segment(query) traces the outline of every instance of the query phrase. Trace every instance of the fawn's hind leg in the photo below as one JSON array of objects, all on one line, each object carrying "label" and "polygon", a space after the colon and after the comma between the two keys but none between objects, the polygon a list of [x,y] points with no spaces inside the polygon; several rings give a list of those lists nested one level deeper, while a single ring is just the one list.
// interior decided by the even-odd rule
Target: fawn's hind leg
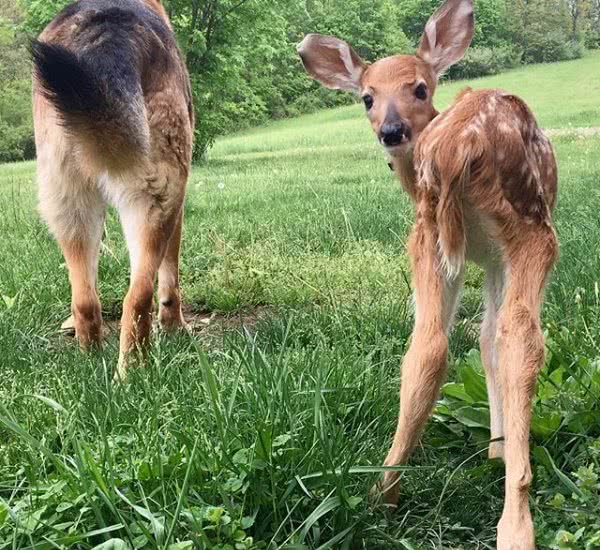
[{"label": "fawn's hind leg", "polygon": [[[415,324],[409,349],[403,361],[399,419],[393,443],[385,462],[386,466],[400,465],[407,461],[431,412],[447,370],[448,332],[454,313],[462,284],[462,273],[456,278],[450,281],[441,272],[439,255],[437,245],[437,235],[433,225],[422,220],[416,224],[409,246],[409,253],[411,258],[416,307]],[[383,495],[386,503],[395,505],[399,496],[399,473],[386,471],[383,484]]]},{"label": "fawn's hind leg", "polygon": [[532,399],[535,389],[537,374],[543,365],[544,355],[544,342],[540,322],[540,313],[544,284],[556,257],[558,248],[554,232],[549,226],[529,226],[522,231],[519,241],[507,247],[508,274],[504,301],[499,315],[497,336],[498,342],[500,383],[503,396],[506,470],[504,511],[498,526],[498,541],[497,546],[499,550],[534,550],[535,545],[533,525],[528,500],[528,491],[532,476],[529,455],[529,441]]},{"label": "fawn's hind leg", "polygon": [[183,314],[179,276],[179,266],[183,221],[183,207],[179,214],[175,228],[169,242],[165,256],[159,270],[159,286],[158,290],[159,304],[159,321],[161,326],[166,330],[173,330],[187,327]]},{"label": "fawn's hind leg", "polygon": [[74,170],[60,170],[60,164],[52,159],[48,161],[41,154],[38,169],[39,210],[61,247],[68,269],[72,292],[71,303],[72,316],[63,326],[70,324],[75,331],[81,347],[85,349],[93,345],[100,345],[102,338],[102,320],[101,307],[96,288],[99,250],[103,232],[106,204],[95,184],[80,175]]}]

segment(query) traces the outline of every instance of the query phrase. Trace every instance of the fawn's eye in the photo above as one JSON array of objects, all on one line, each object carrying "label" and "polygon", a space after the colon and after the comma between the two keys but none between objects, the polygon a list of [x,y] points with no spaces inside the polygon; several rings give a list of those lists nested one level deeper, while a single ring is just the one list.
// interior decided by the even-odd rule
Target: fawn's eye
[{"label": "fawn's eye", "polygon": [[374,98],[370,95],[364,95],[362,99],[364,103],[367,110],[368,112],[373,106],[374,102]]},{"label": "fawn's eye", "polygon": [[420,83],[417,87],[414,92],[417,99],[422,100],[426,100],[427,98],[427,85],[424,83]]}]

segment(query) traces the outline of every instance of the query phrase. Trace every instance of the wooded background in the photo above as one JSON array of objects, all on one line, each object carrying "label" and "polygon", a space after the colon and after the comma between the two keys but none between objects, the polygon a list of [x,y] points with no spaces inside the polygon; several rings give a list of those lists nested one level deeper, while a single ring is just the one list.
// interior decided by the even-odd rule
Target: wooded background
[{"label": "wooded background", "polygon": [[[348,40],[367,62],[391,54],[413,51],[428,18],[442,1],[438,0],[162,0],[169,12],[191,74],[197,118],[195,159],[202,160],[218,136],[266,122],[352,101],[352,97],[323,89],[307,77],[297,57],[295,46],[308,31],[329,34]],[[469,78],[497,73],[521,64],[549,62],[582,57],[587,49],[600,48],[600,0],[476,0],[476,33],[473,45],[464,60],[450,71],[448,78]],[[30,159],[35,155],[31,117],[31,71],[27,45],[69,0],[0,0],[0,162]]]}]

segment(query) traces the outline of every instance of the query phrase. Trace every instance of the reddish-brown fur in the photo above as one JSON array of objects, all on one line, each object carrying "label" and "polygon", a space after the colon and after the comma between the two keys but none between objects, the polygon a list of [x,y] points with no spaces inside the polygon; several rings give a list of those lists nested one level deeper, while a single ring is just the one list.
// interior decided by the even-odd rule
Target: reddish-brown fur
[{"label": "reddish-brown fur", "polygon": [[[68,266],[72,290],[72,318],[64,325],[74,327],[82,348],[100,343],[102,332],[102,313],[96,287],[97,263],[106,205],[112,205],[119,211],[131,257],[131,285],[123,306],[118,377],[124,379],[132,352],[147,342],[151,329],[154,286],[157,275],[159,280],[159,320],[163,326],[170,329],[184,326],[179,285],[179,256],[183,217],[183,204],[191,160],[194,119],[188,74],[175,43],[167,15],[159,0],[143,0],[154,16],[140,5],[115,2],[114,7],[133,21],[132,48],[139,61],[139,83],[130,83],[133,90],[137,85],[140,92],[133,100],[131,119],[97,118],[76,111],[63,113],[56,107],[53,94],[39,78],[34,78],[34,117],[38,158],[39,209],[62,248]],[[106,3],[95,4],[88,2],[85,6],[61,13],[40,35],[40,44],[59,47],[85,60],[87,51],[111,40],[110,32],[95,27],[93,22],[107,10]],[[165,23],[160,36],[143,23],[144,13]],[[132,136],[120,126],[134,129],[140,136]],[[116,106],[127,115],[130,104]]]},{"label": "reddish-brown fur", "polygon": [[[387,149],[393,167],[415,205],[416,219],[408,247],[412,267],[416,309],[414,333],[403,363],[399,422],[385,465],[391,466],[406,463],[430,414],[447,370],[448,334],[460,292],[465,260],[470,258],[486,270],[486,313],[481,332],[481,348],[490,400],[491,432],[490,457],[502,457],[506,464],[506,494],[504,511],[498,527],[499,550],[534,550],[535,542],[527,495],[531,477],[528,449],[531,401],[537,374],[543,363],[544,345],[539,321],[544,284],[559,252],[551,217],[557,194],[557,170],[553,149],[525,103],[513,95],[499,90],[463,91],[448,110],[439,114],[431,103],[439,74],[462,57],[473,36],[472,0],[448,0],[430,19],[416,56],[394,56],[366,66],[347,44],[334,38],[309,34],[298,49],[309,73],[328,87],[353,91],[364,97],[373,129]],[[399,474],[389,471],[377,491],[391,505],[399,498]],[[418,89],[425,85],[429,93],[424,99]],[[388,136],[392,135],[396,141],[389,147]],[[396,135],[384,129],[392,124]]]}]

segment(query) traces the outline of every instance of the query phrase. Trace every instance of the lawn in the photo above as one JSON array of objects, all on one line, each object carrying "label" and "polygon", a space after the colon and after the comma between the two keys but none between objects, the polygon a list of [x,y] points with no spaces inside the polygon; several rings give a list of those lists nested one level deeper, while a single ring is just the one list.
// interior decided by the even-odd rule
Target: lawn
[{"label": "lawn", "polygon": [[[116,218],[109,218],[100,265],[100,291],[110,331],[103,351],[85,355],[58,328],[69,312],[69,288],[62,256],[35,212],[34,163],[4,165],[0,172],[0,549],[111,548],[315,549],[319,548],[494,549],[495,527],[502,509],[504,467],[486,458],[489,416],[476,340],[481,314],[481,271],[469,267],[463,304],[451,341],[451,374],[419,449],[404,474],[400,507],[393,515],[369,505],[367,491],[379,475],[397,417],[400,362],[411,330],[412,312],[405,244],[413,213],[375,141],[359,105],[280,122],[219,140],[205,165],[194,168],[187,201],[182,270],[184,292],[194,335],[166,336],[156,331],[147,369],[134,371],[126,386],[110,383],[118,352],[115,325],[128,282],[127,257]],[[530,498],[541,548],[600,548],[600,277],[600,137],[566,135],[554,139],[560,165],[560,198],[556,216],[562,256],[549,285],[543,319],[548,351],[535,400],[532,445],[534,479]],[[546,128],[600,126],[600,54],[577,61],[527,68],[470,83],[474,87],[502,87],[526,98]],[[465,82],[442,85],[438,105],[446,106]]]}]

